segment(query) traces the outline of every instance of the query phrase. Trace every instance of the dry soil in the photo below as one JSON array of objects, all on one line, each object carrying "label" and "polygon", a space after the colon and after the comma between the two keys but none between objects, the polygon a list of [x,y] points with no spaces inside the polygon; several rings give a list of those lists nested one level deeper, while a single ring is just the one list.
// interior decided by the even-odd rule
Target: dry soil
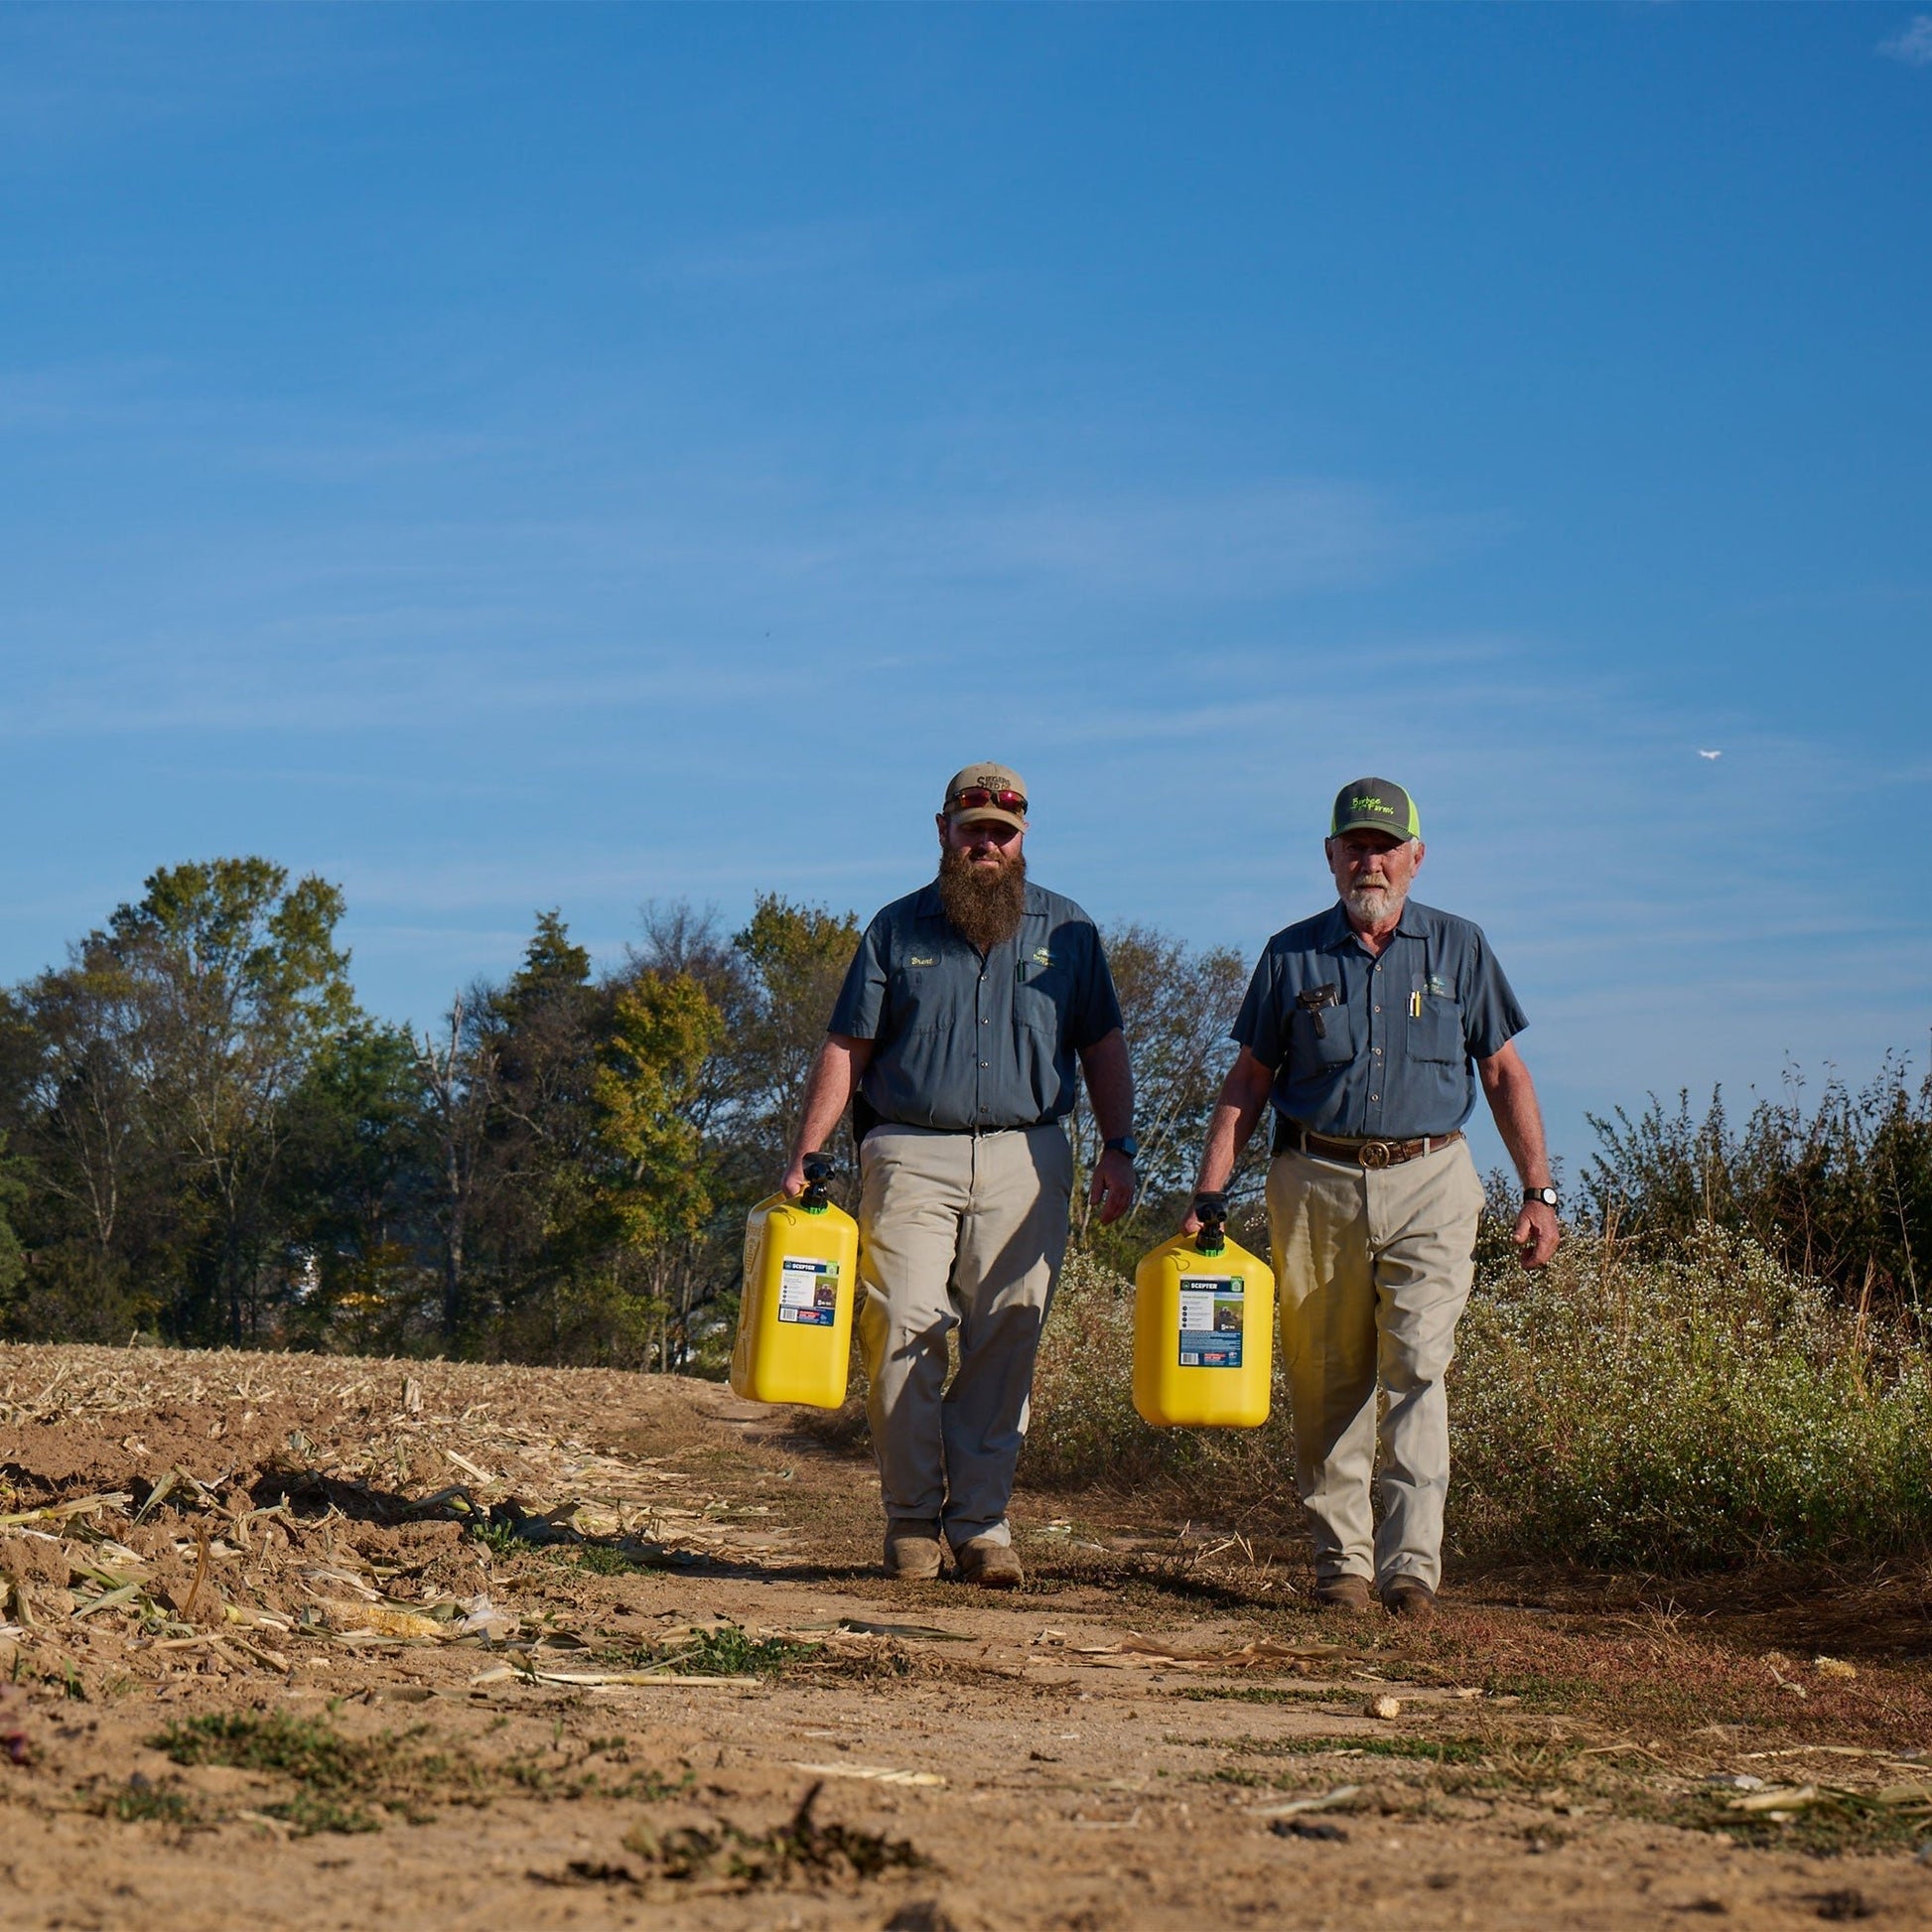
[{"label": "dry soil", "polygon": [[51,1928],[678,1926],[715,1928],[1537,1927],[1932,1925],[1932,1631],[1925,1575],[1749,1577],[1689,1587],[1624,1577],[1457,1576],[1433,1629],[1311,1611],[1299,1551],[1225,1523],[1177,1522],[1146,1498],[1021,1496],[1016,1517],[1030,1584],[1010,1596],[880,1577],[876,1486],[863,1456],[709,1384],[619,1373],[24,1346],[0,1350],[0,1924]]}]

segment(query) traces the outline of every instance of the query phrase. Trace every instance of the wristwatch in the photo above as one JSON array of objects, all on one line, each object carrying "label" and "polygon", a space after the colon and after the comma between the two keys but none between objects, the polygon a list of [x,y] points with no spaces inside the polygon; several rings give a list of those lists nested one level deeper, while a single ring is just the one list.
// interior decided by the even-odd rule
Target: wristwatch
[{"label": "wristwatch", "polygon": [[1122,1153],[1131,1162],[1137,1158],[1139,1151],[1138,1139],[1131,1135],[1104,1140],[1104,1151]]},{"label": "wristwatch", "polygon": [[1559,1205],[1560,1197],[1558,1190],[1553,1186],[1527,1187],[1524,1191],[1524,1204],[1539,1203],[1546,1205],[1554,1210]]}]

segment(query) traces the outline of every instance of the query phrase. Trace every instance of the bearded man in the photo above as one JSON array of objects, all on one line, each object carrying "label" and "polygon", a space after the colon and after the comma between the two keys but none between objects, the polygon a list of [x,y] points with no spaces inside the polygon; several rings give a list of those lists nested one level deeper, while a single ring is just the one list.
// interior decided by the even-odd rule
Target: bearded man
[{"label": "bearded man", "polygon": [[[962,1579],[990,1588],[1017,1588],[1024,1580],[1006,1515],[1027,1421],[1035,1353],[1066,1244],[1074,1162],[1063,1123],[1076,1101],[1076,1055],[1104,1145],[1088,1193],[1103,1225],[1124,1213],[1134,1194],[1133,1089],[1118,1001],[1097,929],[1077,904],[1029,881],[1025,866],[1028,794],[1020,775],[1000,763],[974,763],[953,775],[937,817],[938,878],[876,914],[857,948],[806,1086],[800,1130],[781,1185],[794,1198],[804,1189],[803,1160],[823,1147],[850,1102],[861,1143],[859,1346],[870,1382],[868,1410],[886,1516],[885,1565],[888,1576],[936,1580],[950,1550]],[[947,1387],[948,1337],[957,1330],[959,1365]]]},{"label": "bearded man", "polygon": [[[1211,1119],[1197,1187],[1219,1193],[1269,1101],[1277,1117],[1266,1192],[1301,1495],[1311,1521],[1317,1603],[1342,1610],[1368,1610],[1374,1587],[1389,1612],[1428,1621],[1439,1586],[1449,1446],[1444,1379],[1473,1277],[1473,1248],[1484,1195],[1461,1131],[1474,1106],[1473,1068],[1526,1190],[1512,1234],[1525,1268],[1545,1266],[1560,1242],[1557,1203],[1533,1080],[1511,1040],[1528,1024],[1479,927],[1407,897],[1425,856],[1416,806],[1403,787],[1373,776],[1346,785],[1336,798],[1324,851],[1340,902],[1269,940],[1231,1035],[1241,1047]],[[1373,1523],[1370,1487],[1377,1456],[1379,1381],[1381,1394],[1381,1524]]]}]

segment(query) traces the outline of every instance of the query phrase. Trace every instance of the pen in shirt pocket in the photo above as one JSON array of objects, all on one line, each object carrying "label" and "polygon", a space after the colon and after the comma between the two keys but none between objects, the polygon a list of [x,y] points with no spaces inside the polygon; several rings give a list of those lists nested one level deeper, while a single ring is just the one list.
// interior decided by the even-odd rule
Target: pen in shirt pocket
[{"label": "pen in shirt pocket", "polygon": [[1422,1016],[1423,1006],[1423,997],[1421,991],[1412,991],[1409,1010],[1410,1017],[1417,1020]]}]

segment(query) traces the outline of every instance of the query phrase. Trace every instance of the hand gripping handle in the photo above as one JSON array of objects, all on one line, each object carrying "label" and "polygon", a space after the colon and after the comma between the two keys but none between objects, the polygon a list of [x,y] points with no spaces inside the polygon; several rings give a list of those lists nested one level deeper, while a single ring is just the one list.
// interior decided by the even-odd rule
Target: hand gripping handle
[{"label": "hand gripping handle", "polygon": [[1207,1254],[1217,1253],[1225,1246],[1225,1229],[1229,1211],[1226,1192],[1200,1192],[1194,1197],[1193,1212],[1201,1224],[1196,1237],[1198,1251]]},{"label": "hand gripping handle", "polygon": [[801,1205],[810,1210],[822,1208],[829,1203],[830,1195],[830,1183],[837,1177],[837,1164],[832,1156],[821,1153],[807,1156],[803,1159],[802,1168],[806,1183],[801,1199]]}]

